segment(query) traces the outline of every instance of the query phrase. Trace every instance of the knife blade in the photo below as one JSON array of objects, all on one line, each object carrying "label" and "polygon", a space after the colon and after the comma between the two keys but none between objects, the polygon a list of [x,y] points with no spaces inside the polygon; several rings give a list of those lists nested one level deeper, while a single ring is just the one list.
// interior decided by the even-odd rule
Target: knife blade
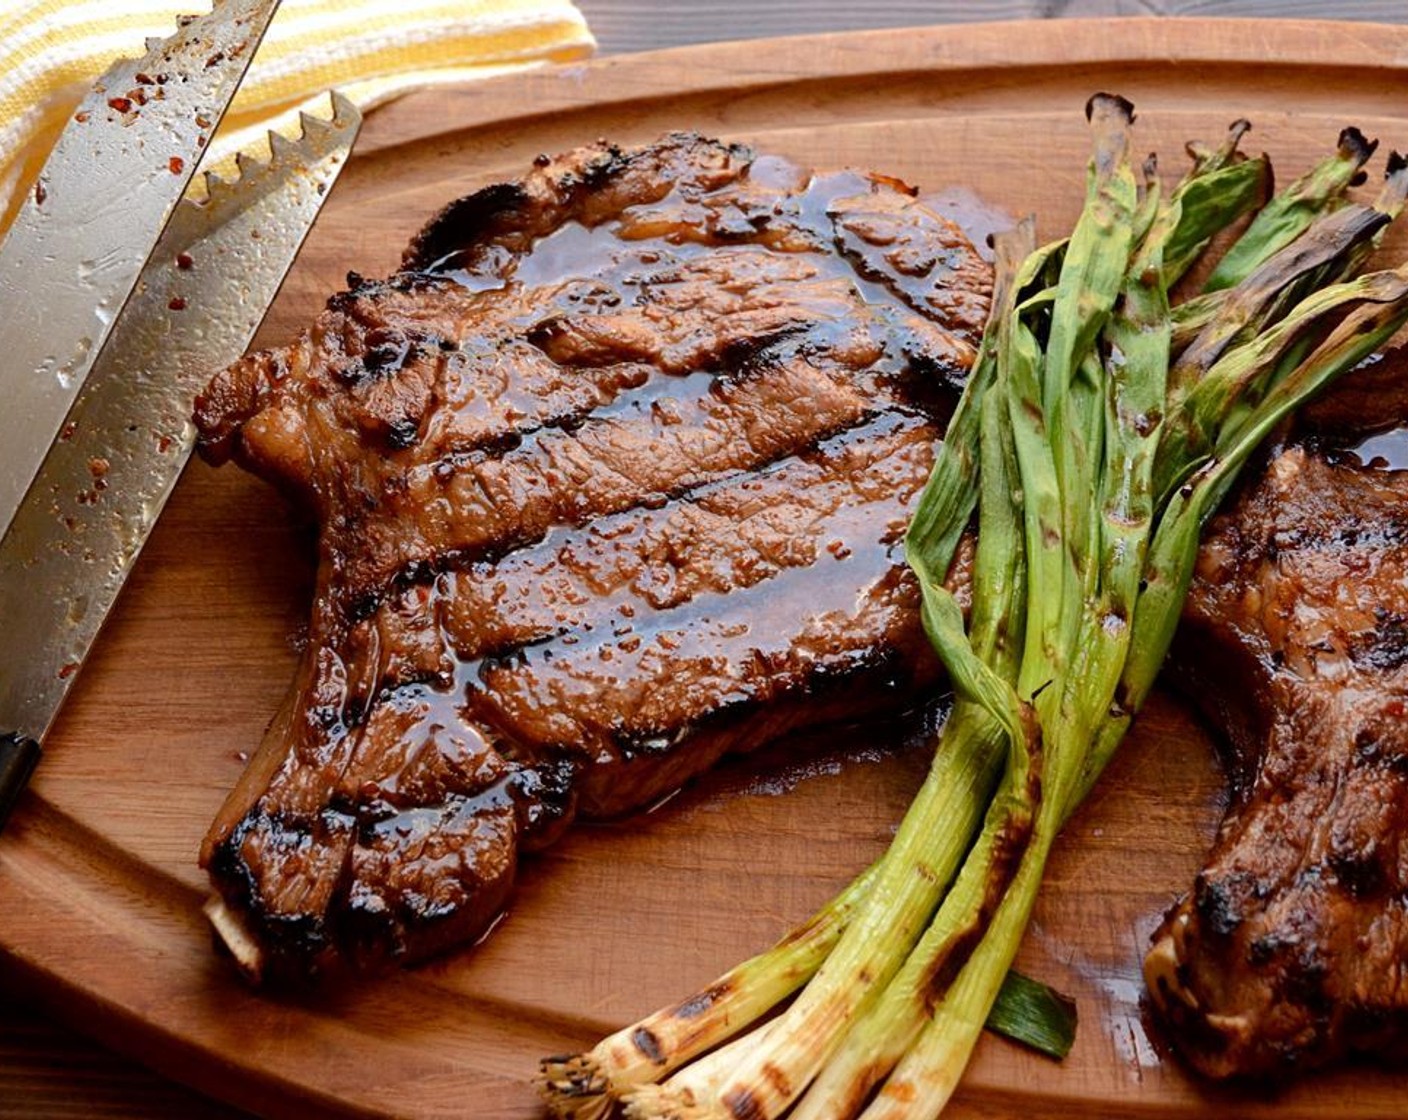
[{"label": "knife blade", "polygon": [[272,158],[266,164],[241,158],[239,179],[229,183],[209,175],[206,201],[179,203],[124,310],[0,544],[0,826],[37,760],[42,741],[195,444],[192,403],[211,372],[237,360],[248,346],[350,151],[361,120],[353,104],[334,93],[332,120],[303,116],[303,138],[296,143],[271,133]]},{"label": "knife blade", "polygon": [[0,381],[6,407],[0,410],[0,531],[3,535],[133,288],[142,267],[193,174],[278,5],[278,0],[220,0],[209,14],[189,20],[166,40],[149,40],[144,57],[117,61],[89,91],[60,137],[0,249]]}]

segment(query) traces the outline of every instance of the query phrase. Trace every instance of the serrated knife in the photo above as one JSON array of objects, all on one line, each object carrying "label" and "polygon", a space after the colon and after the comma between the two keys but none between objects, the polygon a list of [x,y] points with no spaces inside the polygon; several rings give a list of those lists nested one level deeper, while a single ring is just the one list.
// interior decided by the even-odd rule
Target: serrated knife
[{"label": "serrated knife", "polygon": [[[43,740],[193,446],[192,402],[209,373],[236,360],[245,351],[350,150],[361,120],[354,106],[334,94],[332,120],[305,117],[300,142],[271,135],[272,160],[241,160],[239,177],[230,183],[211,176],[205,201],[178,201],[236,87],[278,0],[223,0],[210,15],[187,23],[169,40],[151,43],[146,58],[116,64],[78,110],[0,252],[0,291],[15,313],[0,327],[0,828],[37,762]],[[108,118],[94,130],[97,105],[130,115],[139,89],[149,90],[135,121]],[[146,128],[141,143],[113,133]],[[124,182],[141,200],[124,203]],[[156,158],[166,159],[157,176],[148,175]]]}]

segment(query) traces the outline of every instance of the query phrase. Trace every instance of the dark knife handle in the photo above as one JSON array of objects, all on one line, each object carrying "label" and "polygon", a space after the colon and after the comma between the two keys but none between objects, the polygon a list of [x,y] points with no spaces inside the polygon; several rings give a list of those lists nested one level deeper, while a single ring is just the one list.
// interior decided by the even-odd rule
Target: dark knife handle
[{"label": "dark knife handle", "polygon": [[0,830],[3,830],[10,813],[38,763],[42,752],[39,743],[34,739],[15,733],[2,733],[0,737]]}]

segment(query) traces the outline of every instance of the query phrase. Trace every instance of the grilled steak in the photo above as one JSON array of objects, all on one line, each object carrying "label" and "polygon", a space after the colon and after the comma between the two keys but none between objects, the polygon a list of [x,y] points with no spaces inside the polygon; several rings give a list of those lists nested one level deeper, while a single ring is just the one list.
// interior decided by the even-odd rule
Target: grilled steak
[{"label": "grilled steak", "polygon": [[1408,1050],[1408,719],[1408,473],[1374,469],[1336,450],[1353,426],[1408,419],[1408,354],[1401,352],[1355,376],[1307,417],[1316,428],[1280,451],[1207,533],[1174,654],[1179,674],[1217,727],[1226,729],[1233,800],[1206,867],[1158,932],[1145,968],[1152,994],[1173,1025],[1170,1037],[1197,1070],[1211,1077],[1271,1075],[1326,1064],[1354,1051],[1401,1058]]},{"label": "grilled steak", "polygon": [[668,792],[728,751],[745,750],[810,724],[904,706],[939,671],[918,624],[917,591],[902,562],[901,535],[988,310],[990,271],[959,230],[894,180],[854,171],[820,175],[697,136],[676,135],[634,152],[599,144],[538,165],[523,181],[492,187],[452,204],[415,239],[399,273],[380,283],[353,276],[312,327],[286,348],[253,355],[216,377],[197,405],[203,453],[214,462],[231,456],[310,506],[319,522],[319,568],[307,649],[285,707],[210,831],[201,857],[221,895],[216,926],[248,965],[306,974],[336,959],[412,961],[477,935],[501,908],[521,852],[548,844],[574,816],[614,816]]}]

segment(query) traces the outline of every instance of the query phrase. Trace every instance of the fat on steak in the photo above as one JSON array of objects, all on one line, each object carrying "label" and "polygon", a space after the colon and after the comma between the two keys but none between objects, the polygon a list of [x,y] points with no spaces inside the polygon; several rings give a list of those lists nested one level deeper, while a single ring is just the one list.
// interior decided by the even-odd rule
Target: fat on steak
[{"label": "fat on steak", "polygon": [[524,179],[487,188],[449,205],[411,244],[400,271],[383,282],[357,277],[290,346],[252,355],[215,377],[196,406],[203,455],[216,463],[231,457],[309,506],[318,520],[318,573],[307,647],[285,705],[209,832],[201,854],[221,901],[212,911],[218,930],[249,970],[308,975],[337,962],[414,961],[477,936],[502,908],[522,852],[548,845],[575,816],[615,816],[663,795],[720,758],[812,725],[905,707],[940,671],[920,629],[916,588],[902,560],[902,532],[979,339],[990,296],[990,269],[960,231],[893,178],[853,171],[818,174],[738,146],[680,133],[633,151],[599,143],[538,164]]},{"label": "fat on steak", "polygon": [[1232,801],[1204,870],[1160,927],[1144,966],[1151,993],[1171,1025],[1169,1038],[1195,1069],[1210,1077],[1283,1077],[1361,1053],[1399,1061],[1408,1056],[1408,573],[1408,474],[1345,452],[1369,431],[1408,422],[1408,350],[1352,374],[1334,394],[1311,408],[1296,436],[1275,450],[1206,533],[1172,659],[1176,675],[1226,739]]}]

